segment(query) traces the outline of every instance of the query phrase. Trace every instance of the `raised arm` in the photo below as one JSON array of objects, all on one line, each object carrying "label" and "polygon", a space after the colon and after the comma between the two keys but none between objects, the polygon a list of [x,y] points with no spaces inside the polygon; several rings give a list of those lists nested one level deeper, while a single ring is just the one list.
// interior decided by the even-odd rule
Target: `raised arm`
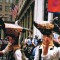
[{"label": "raised arm", "polygon": [[45,39],[46,44],[43,51],[43,55],[45,55],[49,52],[48,51],[50,40],[47,36]]}]

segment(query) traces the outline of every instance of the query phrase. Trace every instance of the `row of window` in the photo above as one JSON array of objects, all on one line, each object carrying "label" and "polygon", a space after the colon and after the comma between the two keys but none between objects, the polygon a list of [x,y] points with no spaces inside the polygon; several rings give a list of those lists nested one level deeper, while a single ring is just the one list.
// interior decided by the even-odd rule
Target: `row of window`
[{"label": "row of window", "polygon": [[[11,6],[5,6],[5,11],[8,11],[6,12],[11,11]],[[4,6],[0,5],[0,11],[2,11],[3,7]]]},{"label": "row of window", "polygon": [[5,19],[5,21],[12,21],[12,15],[5,14],[5,16],[7,16]]},{"label": "row of window", "polygon": [[[13,0],[5,0],[5,3],[13,3],[15,1]],[[4,0],[0,0],[0,3],[4,2],[2,1]]]},{"label": "row of window", "polygon": [[[5,16],[4,21],[12,21],[12,15],[6,14],[5,13],[6,18]],[[3,16],[1,13],[0,16]]]}]

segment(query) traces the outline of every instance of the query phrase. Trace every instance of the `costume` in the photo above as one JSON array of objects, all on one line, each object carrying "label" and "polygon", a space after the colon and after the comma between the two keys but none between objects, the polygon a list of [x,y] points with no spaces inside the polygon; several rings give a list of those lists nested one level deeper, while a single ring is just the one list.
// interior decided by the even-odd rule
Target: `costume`
[{"label": "costume", "polygon": [[[34,60],[39,60],[41,58],[41,60],[43,60],[43,58],[44,58],[42,54],[43,54],[43,51],[44,46],[42,44],[40,47],[40,45],[36,47],[36,50]],[[53,49],[54,50],[58,48],[54,46],[50,46],[49,51],[51,50],[51,53]],[[42,50],[42,51],[38,51],[41,50]],[[40,55],[41,52],[41,56]],[[48,60],[47,58],[46,60]]]},{"label": "costume", "polygon": [[47,55],[43,55],[42,53],[42,57],[45,59],[43,60],[59,60],[60,56],[60,47],[57,48],[57,49],[50,51],[48,49],[48,51]]},{"label": "costume", "polygon": [[[59,26],[56,23],[47,23],[47,22],[46,23],[39,24],[34,21],[34,24],[35,26],[43,35],[45,35],[45,37],[43,37],[43,40],[45,40],[45,42],[44,41],[45,45],[46,45],[46,42],[48,44],[47,42],[49,40],[49,43],[53,44],[53,36],[52,36],[52,31],[57,32],[57,33],[60,33],[60,29],[59,29]],[[44,56],[43,53],[46,53],[46,52],[44,52],[44,49],[46,47],[42,46],[42,51],[41,52],[42,52],[42,54],[41,54],[41,59],[39,59],[40,58],[39,56],[40,52],[39,52],[39,47],[36,48],[36,54],[35,54],[35,57],[34,60],[59,60],[58,56],[59,57],[59,49],[56,47],[52,45],[49,44],[49,45],[46,46],[49,46],[49,48],[48,48],[48,54]],[[54,48],[50,48],[50,46]],[[45,38],[48,37],[48,39]],[[56,51],[58,49],[58,51]],[[56,51],[56,53],[54,51]],[[54,52],[53,54],[52,52]],[[41,47],[40,47],[41,48]],[[40,50],[41,50],[41,49]],[[45,50],[46,51],[46,50]]]},{"label": "costume", "polygon": [[[12,55],[13,55],[14,60],[22,60],[22,54],[19,46],[17,45],[12,46],[10,43],[9,43],[5,49],[1,51],[5,54],[8,53],[9,56],[8,59],[12,60],[9,58],[11,54]],[[9,52],[10,52],[10,53],[9,54]],[[11,53],[12,52],[14,53]]]}]

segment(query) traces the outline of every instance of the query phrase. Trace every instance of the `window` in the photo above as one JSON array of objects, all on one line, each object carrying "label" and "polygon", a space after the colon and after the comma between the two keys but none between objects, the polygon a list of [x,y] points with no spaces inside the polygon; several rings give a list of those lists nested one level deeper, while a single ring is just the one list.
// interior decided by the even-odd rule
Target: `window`
[{"label": "window", "polygon": [[2,11],[2,5],[0,5],[0,11]]},{"label": "window", "polygon": [[0,4],[2,1],[4,0],[0,0]]},{"label": "window", "polygon": [[6,3],[13,3],[15,1],[13,0],[5,0]]},{"label": "window", "polygon": [[9,0],[5,0],[6,3],[9,3]]},{"label": "window", "polygon": [[12,15],[5,14],[6,18],[5,16],[5,21],[12,21]]},{"label": "window", "polygon": [[10,0],[10,3],[13,3],[13,0]]},{"label": "window", "polygon": [[12,15],[9,16],[9,21],[12,21]]},{"label": "window", "polygon": [[5,6],[5,11],[10,11],[11,7],[9,6]]},{"label": "window", "polygon": [[11,5],[9,8],[10,12],[11,10]]},{"label": "window", "polygon": [[6,14],[5,13],[6,18],[5,16],[5,21],[8,21],[8,16],[10,15]]}]

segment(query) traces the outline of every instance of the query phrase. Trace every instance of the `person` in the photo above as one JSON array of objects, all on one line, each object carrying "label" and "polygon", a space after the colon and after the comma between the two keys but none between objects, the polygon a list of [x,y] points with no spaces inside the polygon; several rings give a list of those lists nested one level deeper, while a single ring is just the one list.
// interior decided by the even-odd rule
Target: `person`
[{"label": "person", "polygon": [[[7,45],[7,41],[6,41],[2,39],[1,39],[0,43],[1,41],[1,46],[0,50],[6,49],[5,48]],[[1,55],[2,57],[3,60],[4,55]],[[5,55],[6,57],[7,59],[7,55]]]},{"label": "person", "polygon": [[43,36],[42,37],[42,41],[43,41],[40,47],[37,47],[36,50],[34,60],[45,60],[43,59],[47,60],[49,60],[44,58],[44,54],[43,54],[44,52],[44,48],[47,42],[48,43],[47,39],[48,41],[49,39],[49,46],[48,50],[52,52],[54,50],[58,48],[54,46],[53,41],[52,31],[54,27],[54,25],[49,23],[39,24],[35,22],[34,23],[35,27],[41,32]]},{"label": "person", "polygon": [[[36,49],[35,56],[34,60],[37,60],[42,59],[43,60],[43,57],[41,56],[43,53],[43,48],[44,48],[47,41],[46,40],[47,35],[43,35],[43,39],[41,40],[43,40],[41,45],[39,45]],[[47,37],[50,39],[49,50],[50,52],[50,50],[53,51],[51,50],[58,48],[54,46],[53,41],[51,38],[51,36]],[[39,51],[40,49],[41,51],[42,52]]]},{"label": "person", "polygon": [[40,47],[42,43],[42,39],[38,39],[38,46],[37,47],[33,49],[32,55],[35,60],[35,58],[37,53],[36,50],[38,50],[39,46]]},{"label": "person", "polygon": [[38,36],[36,34],[34,39],[33,37],[32,43],[35,48],[38,44]]},{"label": "person", "polygon": [[[45,25],[39,24],[38,26],[38,24],[34,22],[35,25],[42,33],[47,34],[45,33],[49,34],[45,37],[45,45],[42,52],[43,52],[41,56],[43,59],[44,60],[60,60],[60,47],[54,49],[54,46],[53,49],[49,49],[50,47],[50,41],[52,40],[49,36],[50,32],[54,31],[55,32],[60,34],[60,26],[59,28],[58,24],[54,23],[56,24],[53,24],[49,25],[51,24],[46,25],[45,23]],[[41,27],[42,27],[42,28],[41,29]],[[51,34],[51,36],[52,36],[52,35]]]},{"label": "person", "polygon": [[60,47],[60,35],[59,35],[57,40],[54,39],[54,44],[56,47]]},{"label": "person", "polygon": [[44,59],[45,60],[60,60],[60,47],[57,48],[57,49],[50,51],[49,52],[49,47],[50,39],[48,38],[46,38],[46,42],[47,42],[44,48],[42,56]]},{"label": "person", "polygon": [[57,34],[57,33],[53,31],[53,33],[52,33],[55,40],[57,40],[59,36],[59,34]]},{"label": "person", "polygon": [[18,37],[14,37],[16,36],[13,34],[9,34],[6,36],[8,40],[8,44],[5,49],[4,48],[1,52],[0,50],[0,55],[4,54],[8,54],[8,60],[22,60],[22,54],[20,49],[20,45],[18,43]]},{"label": "person", "polygon": [[25,41],[24,45],[23,49],[24,47],[24,51],[26,58],[28,58],[30,60],[32,59],[30,59],[32,47],[32,41],[33,37],[32,36],[28,36],[27,40],[26,38]]}]

